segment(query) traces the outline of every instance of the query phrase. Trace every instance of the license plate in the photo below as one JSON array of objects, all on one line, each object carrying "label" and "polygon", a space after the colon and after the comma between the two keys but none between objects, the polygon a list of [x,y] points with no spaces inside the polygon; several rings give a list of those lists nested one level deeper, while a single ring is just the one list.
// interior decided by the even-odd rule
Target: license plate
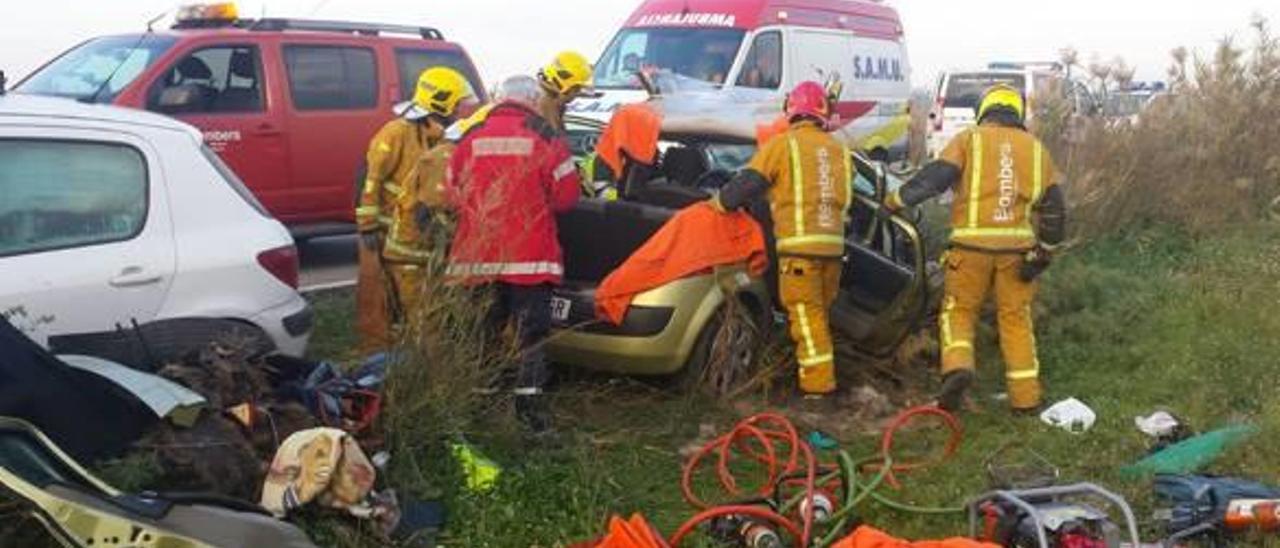
[{"label": "license plate", "polygon": [[569,319],[572,302],[570,300],[562,297],[552,297],[551,302],[551,314],[553,321],[561,322],[565,322]]}]

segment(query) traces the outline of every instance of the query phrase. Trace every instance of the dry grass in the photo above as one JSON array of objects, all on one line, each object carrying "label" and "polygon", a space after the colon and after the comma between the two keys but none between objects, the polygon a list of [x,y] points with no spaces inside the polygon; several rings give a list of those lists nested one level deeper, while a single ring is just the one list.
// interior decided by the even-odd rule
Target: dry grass
[{"label": "dry grass", "polygon": [[1171,223],[1197,234],[1230,223],[1270,217],[1280,190],[1280,129],[1271,116],[1280,109],[1280,45],[1263,19],[1254,20],[1250,44],[1242,47],[1233,39],[1224,39],[1210,59],[1193,58],[1183,49],[1174,51],[1170,75],[1171,93],[1156,99],[1135,123],[1110,123],[1097,119],[1075,119],[1061,102],[1042,101],[1037,116],[1041,123],[1037,130],[1050,146],[1066,179],[1077,234],[1086,237],[1146,223]]},{"label": "dry grass", "polygon": [[518,352],[512,336],[493,334],[487,323],[490,295],[451,283],[443,275],[442,259],[432,266],[424,285],[427,298],[401,339],[385,385],[385,405],[381,421],[393,459],[392,482],[399,487],[424,494],[439,488],[440,482],[432,482],[428,470],[438,471],[440,461],[448,458],[444,450],[445,443],[475,429],[478,422],[507,415],[495,412],[509,402],[505,394],[487,395],[481,391],[494,385],[502,369],[513,364]]}]

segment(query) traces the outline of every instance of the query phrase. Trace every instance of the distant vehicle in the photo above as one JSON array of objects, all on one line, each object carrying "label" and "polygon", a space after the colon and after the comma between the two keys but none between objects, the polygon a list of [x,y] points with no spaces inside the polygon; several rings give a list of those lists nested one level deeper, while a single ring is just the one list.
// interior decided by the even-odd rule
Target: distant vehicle
[{"label": "distant vehicle", "polygon": [[57,353],[98,356],[136,367],[150,367],[229,335],[264,351],[303,356],[312,327],[312,310],[296,290],[299,272],[297,251],[286,228],[272,217],[201,138],[198,129],[163,116],[103,105],[87,105],[64,99],[9,95],[0,97],[0,221],[0,309],[14,325]]},{"label": "distant vehicle", "polygon": [[844,85],[835,109],[840,118],[838,134],[876,159],[905,156],[909,131],[910,69],[902,24],[895,9],[873,1],[789,0],[646,0],[627,20],[596,64],[594,86],[603,96],[580,99],[569,106],[570,113],[606,122],[622,104],[645,100],[647,95],[636,73],[668,73],[703,83],[708,95],[755,116],[762,123],[780,115],[783,95],[800,81],[839,79]]},{"label": "distant vehicle", "polygon": [[67,97],[90,103],[107,103],[167,114],[200,128],[209,146],[242,177],[261,202],[300,237],[353,231],[354,210],[352,185],[362,163],[369,139],[392,115],[392,106],[411,96],[419,72],[431,66],[449,66],[466,75],[479,99],[486,94],[469,56],[459,45],[444,40],[440,32],[432,28],[343,22],[284,19],[239,19],[231,4],[216,4],[184,10],[170,30],[93,38],[56,57],[17,85],[15,93]]},{"label": "distant vehicle", "polygon": [[1133,84],[1123,89],[1108,92],[1102,100],[1101,115],[1111,124],[1134,124],[1138,122],[1143,112],[1160,97],[1167,94],[1167,88],[1163,82],[1142,82]]},{"label": "distant vehicle", "polygon": [[1006,84],[1022,91],[1028,102],[1027,123],[1034,123],[1034,105],[1038,99],[1055,90],[1069,94],[1073,103],[1072,107],[1076,113],[1091,114],[1096,108],[1092,95],[1083,83],[1067,79],[1059,63],[992,63],[985,69],[966,71],[949,71],[941,74],[935,87],[934,104],[929,114],[925,149],[929,158],[933,158],[958,134],[974,124],[978,105],[984,91],[995,84]]},{"label": "distant vehicle", "polygon": [[[703,200],[747,164],[757,147],[750,127],[733,134],[713,125],[713,130],[699,132],[691,121],[664,117],[657,175],[632,196],[614,202],[587,198],[559,218],[559,236],[565,260],[565,284],[554,291],[554,321],[558,331],[547,344],[550,357],[569,365],[634,375],[667,375],[688,371],[696,375],[712,356],[728,356],[728,369],[741,373],[753,364],[761,343],[760,329],[771,329],[778,306],[774,272],[753,279],[740,267],[728,267],[675,281],[636,296],[621,325],[604,324],[595,319],[595,290],[604,279],[661,228],[678,209]],[[885,193],[903,183],[878,165],[855,152],[855,195],[848,232],[843,288],[830,316],[840,356],[883,356],[893,352],[937,303],[940,279],[931,274],[916,221],[900,215],[884,220],[873,213]],[[599,122],[571,115],[567,120],[571,149],[580,157],[592,152],[603,125]],[[756,218],[767,223],[767,208],[756,207]],[[734,313],[745,322],[725,322]]]}]

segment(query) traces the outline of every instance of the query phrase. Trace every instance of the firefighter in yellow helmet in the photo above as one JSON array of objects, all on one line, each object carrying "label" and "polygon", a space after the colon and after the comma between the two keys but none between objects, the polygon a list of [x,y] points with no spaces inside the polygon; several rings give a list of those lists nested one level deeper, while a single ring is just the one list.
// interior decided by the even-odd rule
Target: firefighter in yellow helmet
[{"label": "firefighter in yellow helmet", "polygon": [[591,82],[593,75],[593,68],[589,61],[579,53],[571,51],[565,51],[556,55],[552,61],[538,72],[537,77],[544,93],[538,105],[538,112],[558,130],[564,131],[564,116],[568,104],[577,98],[592,93]]},{"label": "firefighter in yellow helmet", "polygon": [[774,229],[780,299],[787,311],[798,364],[799,384],[805,395],[816,399],[836,391],[833,344],[828,321],[828,311],[837,296],[842,271],[846,220],[851,200],[851,152],[825,130],[831,109],[826,90],[817,82],[801,82],[787,97],[785,112],[789,125],[786,131],[769,139],[756,154],[747,168],[726,185],[712,202],[725,210],[741,209],[762,193],[767,195]]},{"label": "firefighter in yellow helmet", "polygon": [[913,206],[950,189],[954,191],[949,249],[944,257],[945,295],[940,319],[943,385],[939,405],[952,411],[962,408],[966,391],[973,382],[975,366],[974,335],[976,319],[989,291],[994,290],[999,333],[1010,403],[1015,412],[1029,413],[1041,407],[1042,390],[1032,322],[1032,301],[1037,289],[1036,277],[1047,267],[1053,250],[1065,237],[1065,201],[1049,151],[1024,126],[1026,104],[1019,90],[999,84],[986,91],[978,107],[976,126],[957,135],[938,157],[886,201],[889,210]]},{"label": "firefighter in yellow helmet", "polygon": [[361,242],[361,264],[358,282],[358,323],[362,338],[362,350],[371,351],[386,347],[390,322],[384,309],[399,322],[410,320],[418,309],[422,296],[425,270],[432,255],[431,235],[427,233],[433,209],[442,205],[443,177],[448,164],[449,145],[443,140],[444,128],[451,124],[460,103],[471,95],[470,87],[464,76],[449,67],[435,67],[423,71],[418,79],[412,99],[393,107],[397,118],[384,125],[371,141],[367,154],[367,170],[356,211],[357,224]]},{"label": "firefighter in yellow helmet", "polygon": [[[523,99],[536,92],[535,104],[537,113],[559,132],[565,132],[564,116],[567,105],[576,98],[594,93],[590,85],[593,74],[592,67],[585,57],[575,52],[567,51],[560,53],[547,65],[539,70],[533,80],[536,89],[525,89],[526,80],[514,77],[506,80],[494,95],[494,102],[483,106],[470,115],[449,127],[445,137],[456,143],[472,129],[484,122],[494,106],[501,101],[503,95]],[[518,88],[504,89],[513,86]]]}]

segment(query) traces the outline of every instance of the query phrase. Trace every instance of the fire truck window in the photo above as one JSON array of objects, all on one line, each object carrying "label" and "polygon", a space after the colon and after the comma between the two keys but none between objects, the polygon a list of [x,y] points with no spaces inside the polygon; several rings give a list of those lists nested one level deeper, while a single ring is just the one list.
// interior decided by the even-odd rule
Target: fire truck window
[{"label": "fire truck window", "polygon": [[283,49],[293,103],[298,110],[361,110],[374,108],[377,103],[378,80],[374,54],[371,49],[327,46],[287,46]]},{"label": "fire truck window", "polygon": [[400,82],[400,100],[411,100],[420,74],[427,69],[442,66],[453,69],[465,76],[470,86],[470,90],[475,97],[482,88],[479,86],[477,77],[472,71],[470,65],[459,51],[443,50],[424,50],[396,49],[396,56],[397,65]]},{"label": "fire truck window", "polygon": [[783,64],[782,51],[782,41],[780,32],[773,31],[760,34],[755,39],[739,74],[736,84],[742,87],[765,89],[777,89],[781,86]]},{"label": "fire truck window", "polygon": [[262,111],[264,106],[261,64],[257,48],[249,46],[208,47],[194,52],[175,63],[152,88],[148,96],[148,110],[169,114],[222,113],[255,112]]}]

